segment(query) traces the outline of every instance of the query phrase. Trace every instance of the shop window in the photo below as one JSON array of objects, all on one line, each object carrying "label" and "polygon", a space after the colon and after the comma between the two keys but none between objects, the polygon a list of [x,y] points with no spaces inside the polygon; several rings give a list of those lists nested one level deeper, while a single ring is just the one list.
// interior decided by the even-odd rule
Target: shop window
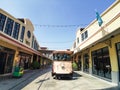
[{"label": "shop window", "polygon": [[24,68],[25,69],[29,69],[31,64],[31,55],[23,52],[20,52],[19,57],[20,55],[20,59],[18,63],[20,67]]},{"label": "shop window", "polygon": [[83,70],[84,72],[88,72],[89,74],[89,58],[88,54],[85,54],[83,58],[84,59],[83,62]]},{"label": "shop window", "polygon": [[[12,71],[13,63],[14,55],[15,51],[11,49],[4,47],[3,48],[0,52],[0,74],[11,73]],[[2,47],[2,46],[1,45],[1,47]]]},{"label": "shop window", "polygon": [[77,62],[78,66],[78,70],[82,70],[82,65],[81,60],[81,56],[78,56],[78,64]]},{"label": "shop window", "polygon": [[4,26],[6,18],[6,16],[0,13],[0,31],[3,31]]},{"label": "shop window", "polygon": [[5,73],[11,73],[12,71],[13,63],[14,55],[12,54],[8,54],[7,56],[7,60],[5,68]]},{"label": "shop window", "polygon": [[0,53],[0,74],[4,74],[5,65],[7,53],[1,52]]},{"label": "shop window", "polygon": [[93,65],[92,70],[93,74],[96,74],[97,75],[99,70],[97,69],[99,69],[98,66],[97,58],[96,51],[92,52],[92,62],[93,60],[92,65]]},{"label": "shop window", "polygon": [[111,67],[109,55],[108,47],[107,47],[100,49],[92,52],[92,66],[93,74],[106,78],[111,79]]}]

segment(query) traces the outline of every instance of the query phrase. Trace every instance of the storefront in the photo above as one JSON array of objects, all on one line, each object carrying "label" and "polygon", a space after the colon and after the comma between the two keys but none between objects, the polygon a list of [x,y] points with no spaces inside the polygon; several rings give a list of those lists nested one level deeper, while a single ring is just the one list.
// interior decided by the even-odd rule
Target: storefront
[{"label": "storefront", "polygon": [[103,77],[109,79],[111,79],[111,67],[109,53],[108,47],[106,47],[93,51],[92,52],[92,73],[95,75],[99,75],[97,76]]},{"label": "storefront", "polygon": [[79,54],[78,59],[78,63],[77,61],[78,65],[78,70],[82,70],[82,65],[81,56]]},{"label": "storefront", "polygon": [[2,74],[11,73],[12,71],[13,64],[15,52],[14,50],[1,46],[0,47],[0,74]]},{"label": "storefront", "polygon": [[[99,27],[98,22],[97,20],[93,20],[87,27],[84,27],[84,29],[78,28],[77,32],[76,33],[76,38],[80,40],[78,43],[77,40],[76,40],[73,42],[78,44],[75,45],[75,47],[73,43],[73,45],[71,49],[72,51],[73,49],[74,53],[73,57],[81,55],[82,67],[82,71],[86,73],[87,72],[89,72],[89,74],[94,75],[94,76],[116,84],[119,84],[120,86],[120,24],[119,26],[120,20],[120,11],[119,13],[120,5],[120,0],[116,0],[114,3],[101,14],[100,15],[104,22],[103,22],[102,26]],[[88,37],[83,40],[83,36],[85,33],[86,31]],[[79,58],[76,59],[79,60]],[[88,48],[88,53],[87,51]]]},{"label": "storefront", "polygon": [[83,55],[83,71],[89,73],[89,57],[87,53]]},{"label": "storefront", "polygon": [[19,52],[19,56],[20,58],[19,62],[19,66],[24,68],[25,69],[29,69],[31,65],[31,59],[32,55],[22,52]]}]

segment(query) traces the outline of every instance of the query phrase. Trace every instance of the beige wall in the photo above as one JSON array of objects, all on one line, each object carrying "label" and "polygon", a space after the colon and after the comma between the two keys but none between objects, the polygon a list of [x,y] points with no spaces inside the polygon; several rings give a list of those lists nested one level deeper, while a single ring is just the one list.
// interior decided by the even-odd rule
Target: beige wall
[{"label": "beige wall", "polygon": [[117,35],[114,37],[110,39],[112,45],[110,47],[110,45],[105,43],[104,41],[100,43],[98,43],[95,45],[91,47],[76,54],[76,59],[78,62],[78,57],[80,54],[82,63],[83,65],[83,55],[86,53],[88,53],[89,57],[89,65],[90,67],[89,68],[93,67],[92,66],[92,61],[91,52],[99,49],[104,47],[108,47],[109,51],[110,60],[111,64],[112,71],[116,71],[114,72],[118,71],[118,63],[116,51],[116,43],[120,42],[120,34],[118,35]]},{"label": "beige wall", "polygon": [[[11,38],[19,42],[20,42],[20,36],[22,28],[22,26],[25,26],[25,30],[24,37],[23,44],[27,46],[27,47],[31,47],[32,45],[32,36],[34,35],[33,30],[34,32],[34,27],[32,23],[29,19],[24,19],[25,22],[24,23],[19,20],[18,19],[13,17],[13,16],[1,9],[0,8],[0,13],[4,14],[4,15],[8,17],[6,18],[9,18],[13,20],[15,21],[13,22],[16,22],[20,24],[20,27],[18,40],[17,40],[13,38]],[[29,39],[27,36],[28,29],[31,33],[31,37]],[[27,45],[26,42],[27,40],[30,44],[31,45]],[[9,37],[9,36],[5,34],[5,35]],[[5,29],[5,24],[4,27]],[[6,19],[6,21],[7,21],[7,20]],[[6,22],[5,23],[6,25]],[[14,29],[14,28],[13,27],[13,29]],[[1,31],[1,33],[2,33],[2,32]],[[35,37],[35,39],[36,39],[36,38]]]},{"label": "beige wall", "polygon": [[112,71],[118,71],[118,62],[117,58],[116,45],[115,47],[116,43],[120,42],[120,34],[116,36],[117,37],[112,38],[112,47],[110,48],[109,49],[110,56],[112,68]]},{"label": "beige wall", "polygon": [[[30,48],[32,45],[32,37],[34,34],[33,35],[34,28],[30,20],[28,19],[24,19],[25,21],[25,25],[26,23],[25,31],[24,42],[25,44],[27,40],[30,44]],[[27,32],[30,31],[31,33],[31,37],[29,38],[28,39]]]},{"label": "beige wall", "polygon": [[[80,31],[79,29],[76,34],[76,38],[79,37],[79,39],[80,43],[76,45],[78,46],[74,49],[75,54],[76,53],[78,48],[80,48],[80,50],[81,50],[86,47],[97,41],[102,38],[116,30],[116,29],[120,27],[119,22],[120,24],[120,2],[119,0],[117,1],[110,7],[104,12],[103,11],[102,17],[103,23],[102,27],[99,27],[97,20],[95,20],[88,25],[80,34],[79,30]],[[88,38],[85,40],[81,42],[81,34],[87,30],[88,32]]]},{"label": "beige wall", "polygon": [[18,56],[20,51],[31,55],[33,54],[29,52],[24,50],[21,48],[19,48],[5,41],[1,40],[0,41],[0,46],[6,47],[11,49],[15,50],[15,53],[13,67],[19,59],[19,57]]}]

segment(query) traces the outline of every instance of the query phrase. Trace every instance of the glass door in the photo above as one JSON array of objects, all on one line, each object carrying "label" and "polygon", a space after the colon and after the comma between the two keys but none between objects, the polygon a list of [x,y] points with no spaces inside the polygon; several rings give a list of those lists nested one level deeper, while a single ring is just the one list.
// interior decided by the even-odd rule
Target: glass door
[{"label": "glass door", "polygon": [[111,65],[110,60],[108,47],[103,47],[105,48],[102,48],[92,52],[92,63],[93,69],[92,67],[93,71],[93,74],[106,78],[111,79]]},{"label": "glass door", "polygon": [[11,73],[12,72],[12,68],[13,64],[14,54],[9,54],[11,53],[7,54],[6,61],[5,69],[4,72],[7,73]]},{"label": "glass door", "polygon": [[82,70],[81,60],[81,56],[78,56],[78,70]]},{"label": "glass door", "polygon": [[83,71],[89,73],[89,58],[88,54],[85,54],[83,58],[84,59],[83,62]]},{"label": "glass door", "polygon": [[0,52],[0,74],[4,74],[5,65],[6,61],[7,53],[4,52]]}]

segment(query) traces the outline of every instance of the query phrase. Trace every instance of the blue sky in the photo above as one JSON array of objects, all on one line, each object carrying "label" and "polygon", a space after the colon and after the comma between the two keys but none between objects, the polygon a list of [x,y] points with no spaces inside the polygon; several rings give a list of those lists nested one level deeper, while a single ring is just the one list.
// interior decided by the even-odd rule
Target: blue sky
[{"label": "blue sky", "polygon": [[[44,46],[50,48],[48,49],[64,50],[72,47],[73,43],[75,39],[76,29],[79,27],[85,27],[96,18],[95,13],[95,9],[97,9],[97,10],[100,14],[110,6],[115,0],[1,0],[0,2],[0,6],[1,8],[9,13],[16,18],[29,18],[32,22],[34,26],[35,30],[34,33],[36,37],[38,42],[39,42],[40,46]],[[49,25],[49,27],[47,26],[45,25]]]}]

